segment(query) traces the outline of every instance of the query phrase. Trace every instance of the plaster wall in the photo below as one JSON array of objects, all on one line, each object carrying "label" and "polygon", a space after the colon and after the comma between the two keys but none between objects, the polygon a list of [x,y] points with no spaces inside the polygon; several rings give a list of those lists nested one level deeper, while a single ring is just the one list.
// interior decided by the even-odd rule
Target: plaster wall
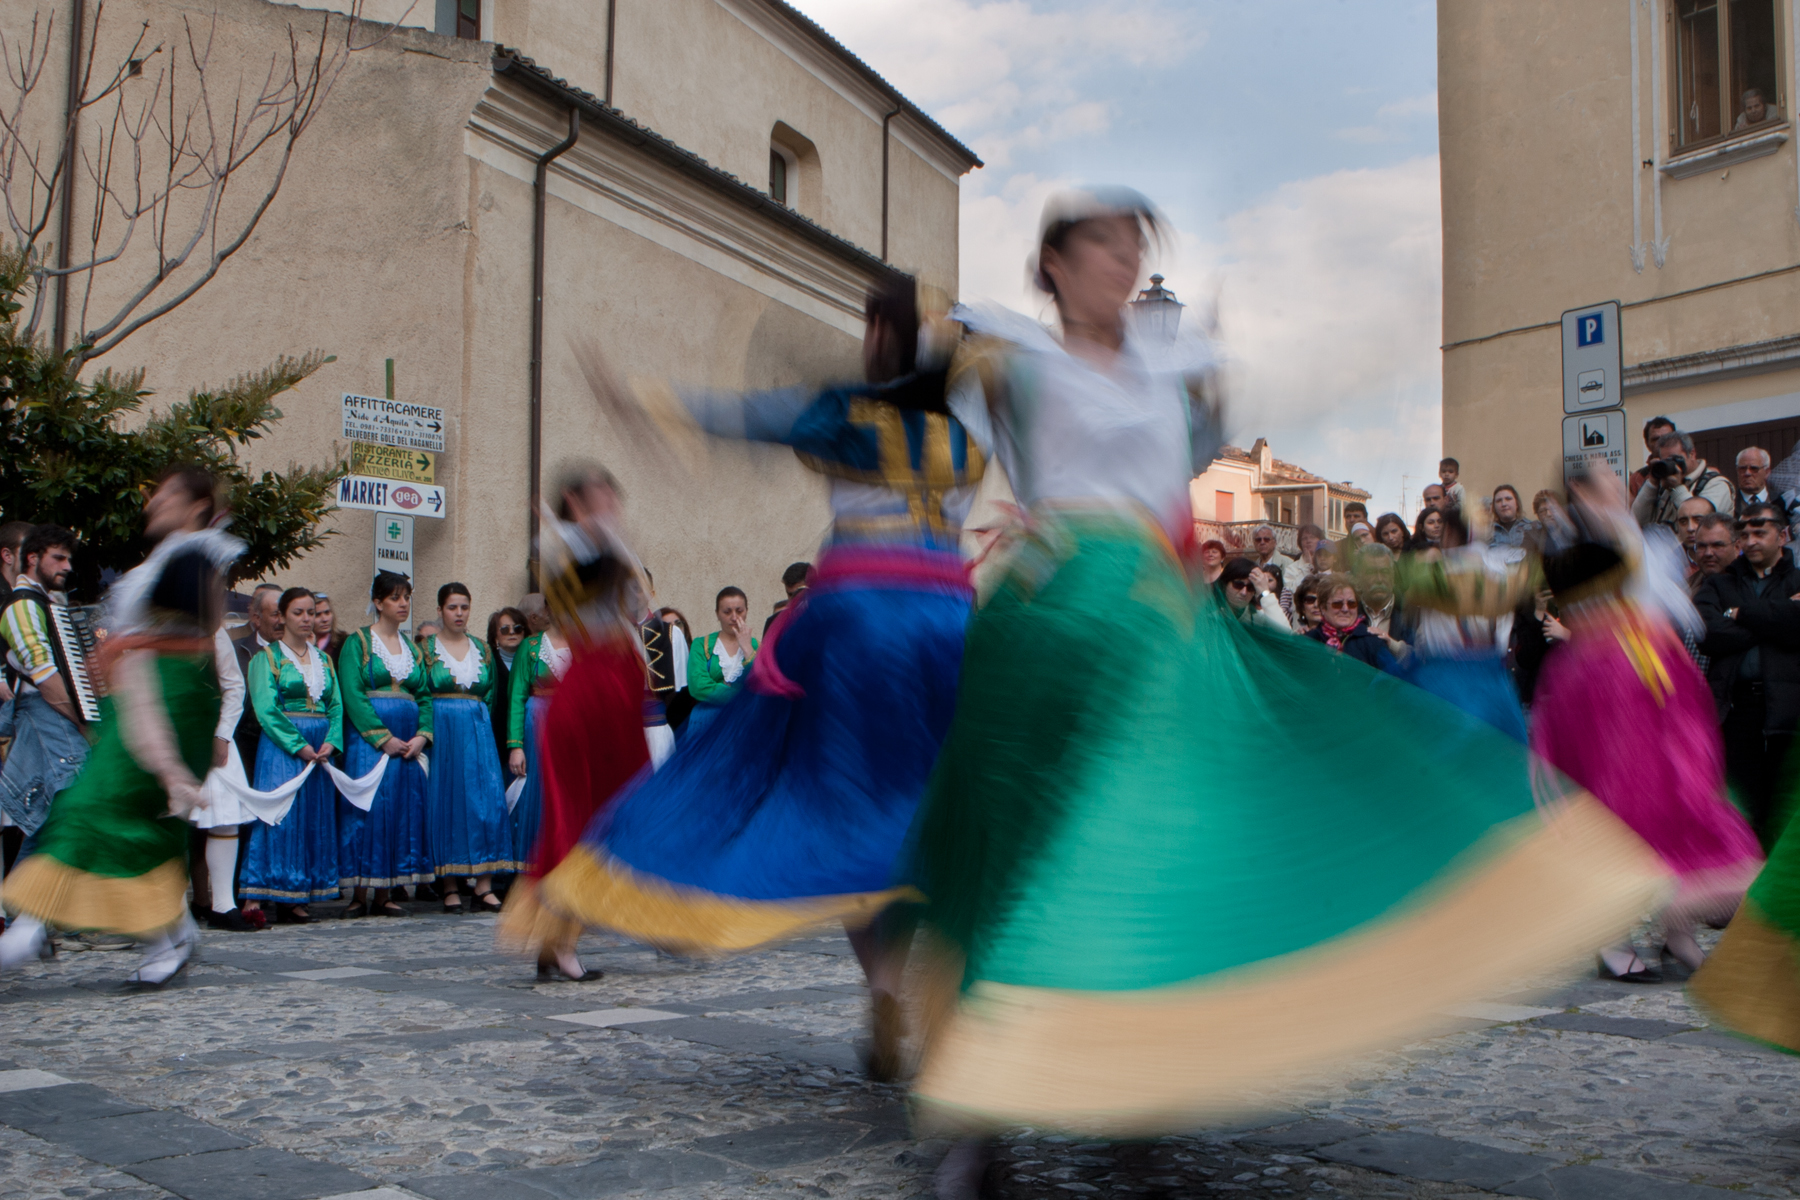
[{"label": "plaster wall", "polygon": [[[1462,460],[1464,482],[1474,495],[1507,481],[1526,491],[1561,485],[1560,312],[1607,299],[1620,300],[1625,365],[1800,333],[1800,240],[1794,133],[1775,153],[1680,179],[1661,177],[1662,232],[1668,246],[1660,267],[1653,247],[1659,170],[1671,153],[1666,0],[1640,0],[1638,7],[1638,106],[1632,109],[1631,4],[1568,4],[1535,0],[1501,6],[1439,1],[1438,14],[1444,269],[1443,449]],[[1646,416],[1709,405],[1710,383],[1626,398],[1629,432]],[[1792,113],[1791,3],[1782,0],[1783,111]],[[1784,382],[1733,383],[1767,395],[1794,389]],[[1642,448],[1634,439],[1629,461],[1641,464]],[[1632,155],[1634,114],[1640,150]]]}]

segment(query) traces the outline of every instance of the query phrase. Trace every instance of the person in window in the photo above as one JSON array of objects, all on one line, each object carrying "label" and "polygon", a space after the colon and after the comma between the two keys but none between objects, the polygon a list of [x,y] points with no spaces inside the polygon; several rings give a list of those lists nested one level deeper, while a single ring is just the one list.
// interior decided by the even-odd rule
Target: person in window
[{"label": "person in window", "polygon": [[1734,129],[1741,130],[1767,122],[1777,122],[1783,119],[1778,108],[1767,103],[1761,90],[1757,88],[1749,88],[1740,96],[1743,108],[1734,125]]},{"label": "person in window", "polygon": [[747,630],[747,598],[742,589],[730,585],[717,593],[715,611],[721,630],[693,643],[688,666],[689,692],[696,704],[687,721],[685,736],[693,736],[706,726],[736,693],[740,679],[753,661],[760,644]]}]

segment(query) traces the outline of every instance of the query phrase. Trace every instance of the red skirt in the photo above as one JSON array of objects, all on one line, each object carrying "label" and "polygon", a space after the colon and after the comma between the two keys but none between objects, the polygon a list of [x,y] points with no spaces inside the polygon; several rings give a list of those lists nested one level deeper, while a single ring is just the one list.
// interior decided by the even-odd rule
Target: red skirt
[{"label": "red skirt", "polygon": [[543,773],[542,816],[534,857],[534,872],[541,877],[554,868],[577,843],[593,817],[649,760],[642,713],[645,679],[642,661],[631,642],[618,640],[595,646],[575,645],[569,672],[558,682],[540,730],[538,751]]}]

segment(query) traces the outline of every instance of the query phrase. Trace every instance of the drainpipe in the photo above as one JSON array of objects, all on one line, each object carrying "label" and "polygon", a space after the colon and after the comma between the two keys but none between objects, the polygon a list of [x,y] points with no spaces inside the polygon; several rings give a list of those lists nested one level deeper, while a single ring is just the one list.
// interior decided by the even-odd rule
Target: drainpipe
[{"label": "drainpipe", "polygon": [[[81,94],[80,76],[81,52],[84,34],[85,0],[73,0],[71,7],[70,43],[65,109],[65,140],[58,236],[56,246],[56,266],[59,272],[66,272],[70,264],[70,244],[73,234],[73,223],[76,144],[75,132]],[[52,339],[55,352],[60,355],[67,347],[68,296],[70,279],[66,273],[57,276],[57,299],[54,313]]]},{"label": "drainpipe", "polygon": [[530,457],[529,462],[530,496],[528,571],[533,591],[540,590],[538,538],[540,529],[542,437],[543,353],[544,326],[543,309],[545,260],[548,164],[577,143],[580,127],[580,111],[572,107],[569,111],[569,132],[566,138],[537,158],[534,182],[534,198],[529,416]]},{"label": "drainpipe", "polygon": [[604,104],[608,107],[614,107],[614,48],[616,28],[616,0],[607,0],[607,17],[606,50],[604,76]]},{"label": "drainpipe", "polygon": [[890,139],[889,128],[891,121],[901,110],[897,108],[884,115],[882,122],[882,196],[881,219],[881,251],[880,256],[883,262],[889,261],[889,190],[890,168]]}]

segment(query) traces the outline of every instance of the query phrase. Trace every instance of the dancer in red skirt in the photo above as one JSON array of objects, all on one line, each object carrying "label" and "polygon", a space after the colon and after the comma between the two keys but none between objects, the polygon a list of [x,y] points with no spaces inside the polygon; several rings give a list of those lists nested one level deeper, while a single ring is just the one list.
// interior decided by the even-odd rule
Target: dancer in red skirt
[{"label": "dancer in red skirt", "polygon": [[572,650],[571,668],[558,685],[540,729],[537,761],[543,774],[541,823],[530,872],[509,894],[499,933],[504,943],[537,951],[538,979],[597,980],[602,972],[582,967],[575,949],[581,925],[545,910],[537,901],[537,880],[559,864],[603,805],[650,761],[642,718],[647,676],[637,626],[648,592],[638,561],[618,535],[619,490],[613,476],[596,463],[580,463],[563,470],[556,519],[546,520],[540,543],[540,571],[553,622]]}]

